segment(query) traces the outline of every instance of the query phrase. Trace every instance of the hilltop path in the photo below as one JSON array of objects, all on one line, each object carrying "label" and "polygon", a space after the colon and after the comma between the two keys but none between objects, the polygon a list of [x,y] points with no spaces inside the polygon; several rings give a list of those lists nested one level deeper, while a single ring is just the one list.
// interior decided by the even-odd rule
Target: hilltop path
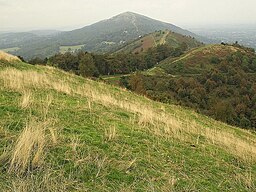
[{"label": "hilltop path", "polygon": [[159,44],[162,45],[166,43],[166,39],[167,37],[170,33],[170,31],[166,32],[168,33],[165,33],[161,39]]}]

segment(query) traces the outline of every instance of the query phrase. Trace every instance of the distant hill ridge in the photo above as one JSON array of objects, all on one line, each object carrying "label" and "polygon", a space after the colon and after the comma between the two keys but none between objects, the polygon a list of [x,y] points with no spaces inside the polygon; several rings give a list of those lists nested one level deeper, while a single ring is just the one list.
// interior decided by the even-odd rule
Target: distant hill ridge
[{"label": "distant hill ridge", "polygon": [[37,36],[30,33],[4,34],[0,35],[0,49],[15,47],[21,48],[11,53],[16,55],[20,55],[26,58],[41,57],[41,58],[53,55],[59,52],[61,46],[66,46],[85,45],[81,50],[92,52],[105,53],[116,49],[124,45],[124,43],[136,39],[141,36],[160,30],[165,30],[167,29],[180,34],[193,37],[200,40],[204,40],[200,36],[169,23],[162,22],[142,15],[130,12],[126,12],[113,17],[82,28],[66,32],[61,32],[51,36],[43,37]]}]

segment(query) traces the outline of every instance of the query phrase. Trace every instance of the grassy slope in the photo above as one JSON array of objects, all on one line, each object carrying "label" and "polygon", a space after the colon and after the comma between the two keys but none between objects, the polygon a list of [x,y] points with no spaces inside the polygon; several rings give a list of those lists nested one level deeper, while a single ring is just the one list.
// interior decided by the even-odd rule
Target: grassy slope
[{"label": "grassy slope", "polygon": [[4,59],[2,60],[13,61],[19,61],[21,60],[17,57],[12,55],[0,50],[0,60]]},{"label": "grassy slope", "polygon": [[198,74],[207,69],[214,68],[214,64],[210,63],[212,58],[217,58],[221,59],[237,51],[245,52],[242,49],[227,45],[219,45],[215,44],[213,45],[208,45],[201,47],[193,49],[189,51],[183,55],[177,58],[173,58],[169,59],[168,58],[160,63],[158,66],[164,69],[169,73],[174,74],[172,75],[181,74]]},{"label": "grassy slope", "polygon": [[69,46],[60,46],[59,49],[60,49],[59,52],[63,54],[67,52],[73,52],[81,50],[81,49],[84,45],[85,44],[81,45]]},{"label": "grassy slope", "polygon": [[125,52],[129,53],[144,52],[148,50],[150,48],[156,47],[157,45],[166,44],[170,45],[171,47],[175,48],[179,47],[182,43],[186,43],[190,49],[191,48],[196,47],[201,45],[201,43],[200,43],[194,39],[177,33],[172,32],[168,30],[162,30],[164,31],[160,31],[149,34],[139,39],[138,39],[122,48],[123,49],[118,50],[118,52]]},{"label": "grassy slope", "polygon": [[[0,179],[1,190],[6,191],[256,191],[256,135],[221,123],[180,107],[167,105],[155,102],[121,89],[108,85],[84,79],[53,68],[37,66],[32,66],[22,63],[11,63],[0,61],[0,152],[1,156]],[[29,146],[33,149],[27,154]],[[26,135],[24,129],[31,133]],[[35,132],[40,129],[40,133]],[[24,149],[19,151],[14,149]]]}]

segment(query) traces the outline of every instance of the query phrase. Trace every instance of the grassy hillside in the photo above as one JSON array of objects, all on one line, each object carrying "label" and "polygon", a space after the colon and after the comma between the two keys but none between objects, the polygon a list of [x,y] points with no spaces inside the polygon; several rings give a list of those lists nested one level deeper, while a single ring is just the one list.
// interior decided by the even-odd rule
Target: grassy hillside
[{"label": "grassy hillside", "polygon": [[215,44],[211,45],[207,45],[199,48],[196,48],[184,54],[183,56],[176,58],[167,59],[159,64],[159,68],[160,67],[164,69],[169,73],[174,75],[177,74],[197,74],[201,73],[210,69],[214,69],[216,65],[216,64],[220,63],[220,61],[233,53],[240,52],[244,54],[248,54],[243,49],[230,45],[224,45]]},{"label": "grassy hillside", "polygon": [[118,51],[118,52],[135,53],[145,52],[150,48],[156,47],[156,46],[160,45],[167,44],[172,47],[175,48],[181,47],[182,45],[187,46],[187,50],[201,45],[203,44],[199,42],[193,38],[166,30],[161,30],[144,36],[127,45]]},{"label": "grassy hillside", "polygon": [[15,61],[19,61],[21,60],[17,57],[7,53],[0,50],[0,60],[3,60],[11,62]]},{"label": "grassy hillside", "polygon": [[177,106],[158,103],[119,88],[82,78],[50,67],[34,66],[19,62],[9,62],[0,60],[0,163],[0,186],[2,191],[129,191],[256,191],[256,138],[255,134],[229,126],[193,112]]},{"label": "grassy hillside", "polygon": [[69,52],[73,53],[77,51],[81,50],[81,48],[85,45],[78,45],[74,46],[60,46],[60,51],[59,52],[63,54],[67,52]]}]

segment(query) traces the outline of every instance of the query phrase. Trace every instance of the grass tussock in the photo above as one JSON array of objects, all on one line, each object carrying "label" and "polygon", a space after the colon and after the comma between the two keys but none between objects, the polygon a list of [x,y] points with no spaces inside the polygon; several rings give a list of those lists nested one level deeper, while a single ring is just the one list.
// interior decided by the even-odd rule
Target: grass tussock
[{"label": "grass tussock", "polygon": [[31,106],[29,105],[31,105],[33,101],[32,92],[28,90],[24,90],[22,96],[20,103],[21,108],[25,109],[29,107]]},{"label": "grass tussock", "polygon": [[43,159],[43,154],[45,146],[45,124],[37,123],[34,121],[28,123],[20,135],[14,148],[11,159],[9,171],[12,171],[18,173],[22,173],[38,166],[42,163]]},{"label": "grass tussock", "polygon": [[51,169],[46,169],[44,172],[39,175],[35,175],[31,174],[24,176],[17,176],[15,180],[13,180],[9,188],[3,191],[7,192],[57,192],[63,192],[70,191],[70,188],[74,183],[69,180],[68,182],[66,178],[65,178],[62,172],[55,172]]},{"label": "grass tussock", "polygon": [[[51,124],[51,122],[39,122],[35,120],[30,120],[32,121],[27,122],[26,126],[23,130],[18,138],[16,143],[12,151],[12,154],[10,159],[10,163],[9,172],[14,172],[18,174],[21,174],[25,172],[29,172],[34,169],[42,166],[44,161],[45,153],[46,146],[49,145],[49,138],[47,132],[48,129]],[[54,131],[50,129],[51,137],[53,142],[57,142],[54,133]]]},{"label": "grass tussock", "polygon": [[44,101],[44,103],[41,109],[42,110],[41,112],[45,121],[47,118],[47,114],[49,113],[50,107],[53,101],[53,99],[52,95],[50,95],[48,94],[44,100],[43,103]]},{"label": "grass tussock", "polygon": [[116,126],[112,126],[107,129],[105,129],[105,135],[106,141],[110,141],[114,140],[117,136]]}]

